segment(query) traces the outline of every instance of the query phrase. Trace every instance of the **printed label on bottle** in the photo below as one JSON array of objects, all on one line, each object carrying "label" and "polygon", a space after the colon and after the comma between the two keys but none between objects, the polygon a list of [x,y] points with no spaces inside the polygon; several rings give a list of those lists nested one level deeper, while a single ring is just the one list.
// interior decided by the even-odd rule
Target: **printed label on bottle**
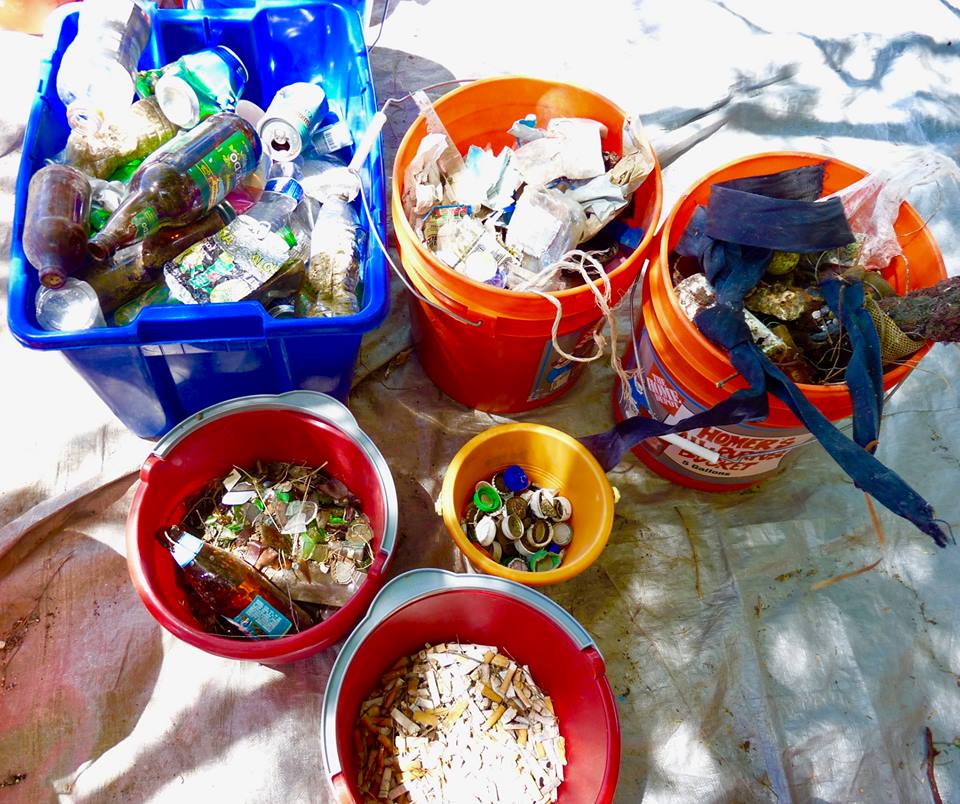
[{"label": "printed label on bottle", "polygon": [[235,624],[245,633],[255,638],[276,637],[285,635],[292,627],[292,622],[261,597],[257,595],[251,603],[231,620]]},{"label": "printed label on bottle", "polygon": [[252,169],[253,148],[243,132],[236,131],[186,171],[199,189],[207,210],[219,204],[223,199],[237,184],[241,175]]},{"label": "printed label on bottle", "polygon": [[172,546],[172,554],[180,567],[185,567],[194,561],[201,549],[204,543],[201,539],[187,532],[183,532],[178,539]]},{"label": "printed label on bottle", "polygon": [[157,211],[150,206],[140,210],[133,215],[131,221],[137,233],[139,239],[143,239],[155,231],[159,218]]}]

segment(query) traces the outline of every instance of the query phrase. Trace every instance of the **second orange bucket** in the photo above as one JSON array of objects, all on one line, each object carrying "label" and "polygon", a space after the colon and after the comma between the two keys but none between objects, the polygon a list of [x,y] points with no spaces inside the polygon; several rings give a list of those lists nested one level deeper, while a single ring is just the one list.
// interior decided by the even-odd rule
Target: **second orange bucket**
[{"label": "second orange bucket", "polygon": [[[536,294],[511,292],[473,281],[445,265],[420,242],[402,208],[403,176],[427,130],[422,116],[409,128],[396,153],[392,187],[392,214],[401,261],[414,288],[432,304],[411,297],[412,329],[419,358],[432,382],[454,399],[473,408],[496,413],[518,412],[548,404],[573,386],[585,364],[567,361],[554,351],[551,335],[557,307]],[[602,149],[621,152],[624,111],[604,97],[580,87],[523,77],[501,77],[474,82],[442,97],[435,104],[436,111],[461,152],[473,145],[499,150],[516,142],[506,131],[518,120],[533,112],[539,126],[556,117],[593,118],[608,127]],[[618,302],[637,278],[661,211],[663,190],[659,165],[635,194],[627,224],[644,232],[638,248],[609,274],[613,301]],[[553,294],[563,308],[557,339],[566,352],[584,357],[596,348],[591,334],[604,323],[591,288],[584,286]]]},{"label": "second orange bucket", "polygon": [[[473,567],[482,572],[533,586],[558,583],[574,577],[589,567],[605,548],[612,528],[616,493],[596,459],[579,441],[559,430],[539,424],[515,423],[491,428],[473,438],[460,449],[446,470],[439,499],[439,510],[449,534]],[[460,518],[479,481],[488,480],[496,473],[514,464],[519,465],[531,481],[541,487],[556,489],[571,501],[573,538],[559,567],[546,572],[529,572],[513,570],[495,561],[477,545],[470,541],[460,525]]]}]

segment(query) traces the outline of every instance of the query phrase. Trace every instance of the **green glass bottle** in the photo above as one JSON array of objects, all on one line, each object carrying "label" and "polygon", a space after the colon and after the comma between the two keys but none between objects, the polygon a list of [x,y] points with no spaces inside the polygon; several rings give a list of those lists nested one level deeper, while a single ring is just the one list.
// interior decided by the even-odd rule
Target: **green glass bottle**
[{"label": "green glass bottle", "polygon": [[166,143],[142,164],[130,180],[129,194],[104,227],[89,243],[90,255],[102,263],[118,248],[140,241],[164,227],[185,225],[203,216],[215,207],[240,180],[256,168],[261,152],[260,142],[252,126],[234,113],[221,113],[210,117],[201,124]]}]

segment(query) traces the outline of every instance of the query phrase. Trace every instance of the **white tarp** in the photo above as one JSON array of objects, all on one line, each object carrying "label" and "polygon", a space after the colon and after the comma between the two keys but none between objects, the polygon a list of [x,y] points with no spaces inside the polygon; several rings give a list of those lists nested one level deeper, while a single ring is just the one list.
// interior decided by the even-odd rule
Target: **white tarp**
[{"label": "white tarp", "polygon": [[[549,592],[591,631],[604,654],[622,719],[623,753],[618,799],[623,802],[930,802],[924,731],[928,726],[939,751],[935,771],[943,802],[960,801],[960,620],[956,604],[960,546],[938,551],[928,538],[882,510],[886,541],[879,546],[861,495],[816,445],[802,452],[784,473],[754,492],[716,496],[681,489],[647,472],[632,455],[610,477],[623,494],[609,546],[589,572]],[[136,468],[150,446],[128,434],[60,356],[24,350],[7,333],[0,340],[3,375],[0,478],[0,654],[0,802],[312,802],[332,800],[320,757],[318,712],[333,651],[279,670],[206,656],[172,638],[149,617],[129,583],[124,557],[123,524]],[[440,80],[512,72],[575,82],[642,113],[650,138],[727,99],[728,122],[665,170],[665,210],[704,172],[741,155],[784,148],[831,154],[869,169],[890,163],[900,145],[929,146],[956,157],[960,143],[960,12],[951,0],[917,0],[911,3],[612,0],[588,5],[492,0],[483,4],[393,2],[373,62],[381,99]],[[388,323],[366,341],[350,407],[391,462],[403,507],[395,572],[421,565],[462,568],[432,508],[446,463],[467,438],[500,420],[453,404],[426,379],[415,357],[388,363],[410,345],[406,304],[397,287]],[[955,347],[938,346],[887,406],[878,456],[924,494],[956,532],[960,527],[960,355]],[[0,71],[5,76],[0,126],[0,218],[4,242],[10,238],[13,187],[27,106],[36,85],[37,40],[0,33]],[[524,416],[582,435],[610,426],[611,372],[598,362],[562,402]],[[960,263],[960,190],[948,185],[917,198],[953,274]],[[409,103],[383,129],[391,158],[416,109]],[[814,584],[879,560],[874,570],[819,590]]]}]

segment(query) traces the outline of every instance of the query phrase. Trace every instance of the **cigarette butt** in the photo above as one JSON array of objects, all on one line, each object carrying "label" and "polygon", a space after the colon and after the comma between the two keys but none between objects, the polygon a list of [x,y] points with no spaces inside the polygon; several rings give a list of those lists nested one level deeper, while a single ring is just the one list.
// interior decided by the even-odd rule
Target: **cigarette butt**
[{"label": "cigarette butt", "polygon": [[384,709],[388,711],[392,706],[398,692],[398,687],[394,686],[389,692],[384,702]]},{"label": "cigarette butt", "polygon": [[384,749],[392,753],[393,751],[393,746],[390,740],[386,735],[378,733],[378,740],[382,747],[380,752],[380,756],[378,759],[378,766],[382,769],[382,758]]},{"label": "cigarette butt", "polygon": [[521,729],[519,729],[517,734],[518,742],[521,747],[525,747],[527,743],[528,739],[528,731],[525,727]]},{"label": "cigarette butt", "polygon": [[483,663],[489,664],[497,654],[492,650],[486,652],[483,658]]},{"label": "cigarette butt", "polygon": [[408,679],[407,684],[407,691],[408,695],[414,695],[419,687],[419,683],[418,679],[414,675]]},{"label": "cigarette butt", "polygon": [[381,736],[378,728],[374,723],[369,716],[365,715],[361,717],[361,721],[365,728],[374,735]]},{"label": "cigarette butt", "polygon": [[466,709],[469,702],[466,698],[460,700],[448,714],[445,720],[445,724],[449,726],[456,722]]},{"label": "cigarette butt", "polygon": [[406,667],[409,663],[409,657],[405,656],[396,661],[391,667],[391,671],[396,670],[400,668]]},{"label": "cigarette butt", "polygon": [[511,683],[517,668],[515,666],[508,670],[498,690],[501,695],[505,695]]},{"label": "cigarette butt", "polygon": [[499,720],[506,710],[506,707],[502,704],[500,704],[487,720],[485,726],[488,729],[495,725]]},{"label": "cigarette butt", "polygon": [[559,755],[562,762],[566,765],[565,742],[564,737],[557,737],[556,740],[556,744]]},{"label": "cigarette butt", "polygon": [[544,747],[540,741],[536,741],[534,745],[535,752],[538,758],[542,759],[546,758],[546,752]]},{"label": "cigarette butt", "polygon": [[498,653],[492,659],[490,663],[497,666],[507,668],[510,664],[511,663],[509,658]]},{"label": "cigarette butt", "polygon": [[544,696],[544,703],[549,710],[551,714],[555,714],[555,713],[552,701],[549,696]]},{"label": "cigarette butt", "polygon": [[484,685],[481,691],[482,695],[495,703],[501,703],[503,699],[501,694],[494,690],[489,685]]},{"label": "cigarette butt", "polygon": [[434,712],[418,711],[413,714],[413,720],[417,723],[428,726],[435,727],[439,725],[439,718]]}]

